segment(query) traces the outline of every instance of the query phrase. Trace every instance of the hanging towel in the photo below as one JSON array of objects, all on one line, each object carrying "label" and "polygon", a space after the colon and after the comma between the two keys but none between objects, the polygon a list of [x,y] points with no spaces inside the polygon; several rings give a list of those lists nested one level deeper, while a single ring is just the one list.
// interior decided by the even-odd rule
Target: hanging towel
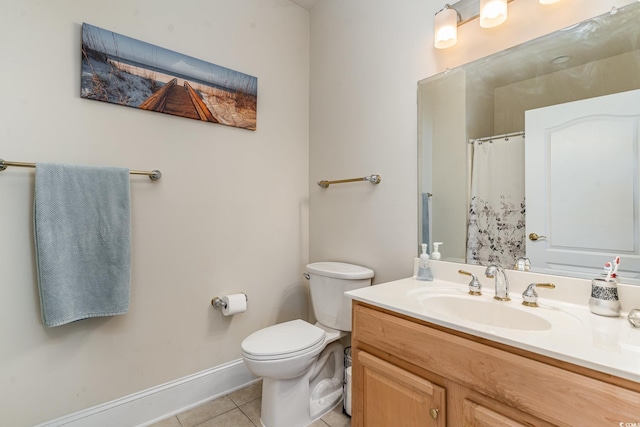
[{"label": "hanging towel", "polygon": [[130,287],[130,203],[129,169],[36,163],[34,214],[36,261],[43,323],[48,327],[58,326],[85,318],[124,314],[128,311]]},{"label": "hanging towel", "polygon": [[430,233],[429,208],[430,202],[428,193],[422,193],[422,227],[421,225],[422,233],[422,243],[426,243],[426,244],[430,245]]}]

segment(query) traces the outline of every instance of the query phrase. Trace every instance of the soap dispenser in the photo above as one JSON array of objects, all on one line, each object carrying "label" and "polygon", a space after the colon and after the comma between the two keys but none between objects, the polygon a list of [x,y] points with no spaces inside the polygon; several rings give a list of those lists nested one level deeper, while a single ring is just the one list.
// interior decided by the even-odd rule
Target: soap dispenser
[{"label": "soap dispenser", "polygon": [[443,242],[433,242],[433,250],[431,256],[432,259],[435,260],[439,260],[441,259],[441,255],[439,251],[439,246],[443,244]]},{"label": "soap dispenser", "polygon": [[433,281],[433,275],[431,269],[429,265],[429,256],[427,252],[427,244],[422,243],[422,252],[419,257],[419,263],[418,272],[416,278],[417,280],[426,281]]}]

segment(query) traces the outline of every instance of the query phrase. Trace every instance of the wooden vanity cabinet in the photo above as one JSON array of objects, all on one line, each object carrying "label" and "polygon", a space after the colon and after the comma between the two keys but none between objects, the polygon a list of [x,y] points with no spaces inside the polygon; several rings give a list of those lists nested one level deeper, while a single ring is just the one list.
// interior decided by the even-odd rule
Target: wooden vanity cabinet
[{"label": "wooden vanity cabinet", "polygon": [[362,412],[364,425],[372,427],[407,426],[424,426],[445,427],[445,393],[444,389],[416,375],[365,352],[359,352],[357,356],[363,381],[362,400],[366,410]]},{"label": "wooden vanity cabinet", "polygon": [[354,301],[352,341],[353,374],[352,381],[352,427],[393,426],[406,427],[419,426],[458,427],[577,426],[618,426],[622,423],[640,423],[640,384],[571,364],[455,331]]}]

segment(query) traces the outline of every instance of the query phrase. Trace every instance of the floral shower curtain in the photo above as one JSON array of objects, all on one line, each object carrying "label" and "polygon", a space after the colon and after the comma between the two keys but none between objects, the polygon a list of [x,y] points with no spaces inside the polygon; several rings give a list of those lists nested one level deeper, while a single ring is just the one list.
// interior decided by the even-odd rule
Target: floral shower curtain
[{"label": "floral shower curtain", "polygon": [[517,259],[525,255],[525,197],[524,174],[524,135],[496,138],[489,141],[474,141],[471,180],[471,186],[467,249],[467,263],[484,265],[497,264],[503,267],[512,267]]}]

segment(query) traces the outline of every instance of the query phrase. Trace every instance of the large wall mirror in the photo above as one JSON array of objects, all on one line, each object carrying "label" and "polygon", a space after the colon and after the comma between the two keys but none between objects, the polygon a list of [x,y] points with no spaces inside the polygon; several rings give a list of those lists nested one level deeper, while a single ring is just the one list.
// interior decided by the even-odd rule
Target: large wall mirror
[{"label": "large wall mirror", "polygon": [[418,82],[419,124],[419,243],[441,242],[442,260],[484,265],[497,264],[513,269],[517,259],[527,257],[533,271],[587,278],[602,273],[603,264],[619,255],[622,259],[619,274],[622,282],[640,284],[640,22],[640,2],[635,2],[605,14]]}]

